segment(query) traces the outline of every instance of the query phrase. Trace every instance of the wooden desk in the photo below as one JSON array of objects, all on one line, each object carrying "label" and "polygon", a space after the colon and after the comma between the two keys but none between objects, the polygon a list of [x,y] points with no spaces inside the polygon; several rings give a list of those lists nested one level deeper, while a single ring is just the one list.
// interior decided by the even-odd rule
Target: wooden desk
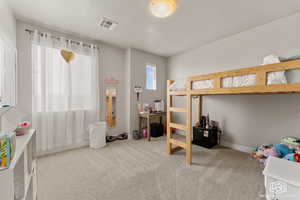
[{"label": "wooden desk", "polygon": [[163,112],[159,113],[149,113],[139,114],[139,130],[141,134],[142,130],[142,120],[145,119],[147,120],[147,137],[148,141],[151,141],[151,123],[150,123],[153,118],[158,118],[159,116],[160,120],[161,125],[162,124],[163,116],[166,114]]}]

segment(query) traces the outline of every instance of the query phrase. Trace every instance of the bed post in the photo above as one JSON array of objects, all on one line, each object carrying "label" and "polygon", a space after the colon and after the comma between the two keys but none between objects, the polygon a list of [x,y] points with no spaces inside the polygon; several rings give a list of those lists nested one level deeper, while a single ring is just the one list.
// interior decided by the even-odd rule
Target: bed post
[{"label": "bed post", "polygon": [[199,109],[198,114],[198,122],[200,123],[201,122],[201,118],[203,114],[203,106],[202,108],[203,100],[203,96],[201,95],[199,96],[198,109]]},{"label": "bed post", "polygon": [[170,107],[171,109],[173,103],[172,100],[172,95],[170,95],[170,86],[175,82],[172,80],[168,80],[167,83],[167,153],[169,156],[172,152],[172,146],[171,142],[172,134],[172,127],[171,129],[170,124],[172,121],[172,112],[170,111]]},{"label": "bed post", "polygon": [[192,164],[192,97],[191,95],[192,83],[189,79],[187,82],[187,96],[186,94],[187,102],[187,117],[186,134],[186,163],[190,165]]}]

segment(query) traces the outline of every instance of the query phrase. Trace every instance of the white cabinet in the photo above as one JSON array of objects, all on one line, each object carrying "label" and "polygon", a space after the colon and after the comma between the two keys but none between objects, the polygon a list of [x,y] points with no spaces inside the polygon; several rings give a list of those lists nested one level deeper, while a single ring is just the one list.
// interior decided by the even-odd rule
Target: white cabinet
[{"label": "white cabinet", "polygon": [[37,200],[37,174],[36,169],[37,165],[36,154],[36,131],[31,129],[27,135],[17,137],[16,142],[16,148],[15,155],[11,163],[10,168],[0,171],[0,194],[1,200]]}]

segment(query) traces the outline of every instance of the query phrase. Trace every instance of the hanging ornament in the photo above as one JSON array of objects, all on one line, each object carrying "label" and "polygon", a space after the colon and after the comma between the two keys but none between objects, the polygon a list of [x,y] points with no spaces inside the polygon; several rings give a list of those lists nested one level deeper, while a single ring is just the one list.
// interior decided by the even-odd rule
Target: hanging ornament
[{"label": "hanging ornament", "polygon": [[70,63],[74,58],[74,53],[66,50],[61,50],[61,54],[64,59],[67,63]]}]

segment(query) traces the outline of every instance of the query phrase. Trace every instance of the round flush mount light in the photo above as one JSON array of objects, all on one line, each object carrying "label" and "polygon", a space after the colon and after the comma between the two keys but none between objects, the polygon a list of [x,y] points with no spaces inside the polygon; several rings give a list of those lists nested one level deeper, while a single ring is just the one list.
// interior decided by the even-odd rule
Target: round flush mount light
[{"label": "round flush mount light", "polygon": [[151,13],[156,17],[161,18],[165,18],[173,14],[176,10],[178,6],[176,0],[151,0],[149,5]]}]

